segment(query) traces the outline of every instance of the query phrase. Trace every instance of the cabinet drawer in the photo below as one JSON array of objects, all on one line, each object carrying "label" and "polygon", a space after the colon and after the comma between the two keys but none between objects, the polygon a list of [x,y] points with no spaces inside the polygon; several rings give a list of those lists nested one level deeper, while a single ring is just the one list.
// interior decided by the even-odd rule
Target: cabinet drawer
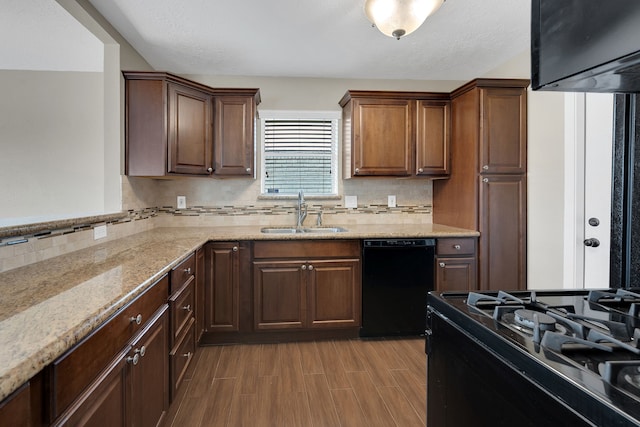
[{"label": "cabinet drawer", "polygon": [[447,255],[451,256],[456,255],[474,255],[476,251],[475,245],[476,239],[474,238],[448,238],[444,239],[437,239],[436,250],[437,255]]},{"label": "cabinet drawer", "polygon": [[51,369],[51,387],[53,391],[52,418],[57,417],[104,368],[113,358],[145,324],[152,316],[167,301],[169,280],[166,275],[140,296],[116,314],[90,335],[54,362]]},{"label": "cabinet drawer", "polygon": [[348,257],[352,258],[360,256],[360,242],[356,240],[337,241],[333,240],[299,240],[297,241],[259,241],[254,243],[254,258],[294,258],[298,259],[319,258],[324,258],[329,257],[333,258]]},{"label": "cabinet drawer", "polygon": [[170,283],[170,289],[169,293],[172,294],[181,288],[190,278],[194,277],[195,273],[195,256],[196,255],[192,254],[177,266],[173,268],[171,272]]},{"label": "cabinet drawer", "polygon": [[171,376],[171,400],[174,399],[179,388],[184,379],[188,368],[193,358],[195,351],[195,319],[191,318],[184,335],[180,337],[180,339],[170,354]]},{"label": "cabinet drawer", "polygon": [[194,285],[195,281],[193,278],[188,281],[186,285],[177,292],[170,298],[169,303],[171,315],[171,345],[176,342],[179,336],[184,332],[185,328],[189,325],[189,321],[194,317],[195,298]]}]

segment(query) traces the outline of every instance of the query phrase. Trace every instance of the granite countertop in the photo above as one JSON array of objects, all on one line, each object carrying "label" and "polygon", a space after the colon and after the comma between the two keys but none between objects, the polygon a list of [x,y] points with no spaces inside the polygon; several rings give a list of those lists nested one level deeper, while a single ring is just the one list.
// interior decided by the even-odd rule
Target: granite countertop
[{"label": "granite countertop", "polygon": [[385,225],[346,225],[348,231],[340,233],[262,234],[259,226],[158,228],[8,271],[0,274],[0,382],[0,401],[61,355],[156,281],[191,253],[208,241],[243,240],[351,239],[374,238],[445,237],[478,236],[478,232],[433,224],[417,225]]}]

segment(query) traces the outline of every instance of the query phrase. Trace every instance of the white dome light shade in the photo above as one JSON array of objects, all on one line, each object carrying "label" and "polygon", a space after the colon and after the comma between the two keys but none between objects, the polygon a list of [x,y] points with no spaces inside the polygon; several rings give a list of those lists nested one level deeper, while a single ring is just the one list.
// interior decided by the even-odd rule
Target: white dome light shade
[{"label": "white dome light shade", "polygon": [[367,17],[383,34],[398,39],[411,33],[421,26],[428,16],[438,10],[445,0],[365,0],[364,9]]}]

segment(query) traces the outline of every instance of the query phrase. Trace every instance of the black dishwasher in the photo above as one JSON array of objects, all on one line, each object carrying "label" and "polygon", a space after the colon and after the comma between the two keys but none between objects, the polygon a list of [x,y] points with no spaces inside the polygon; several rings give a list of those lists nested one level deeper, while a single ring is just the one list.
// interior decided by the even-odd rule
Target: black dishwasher
[{"label": "black dishwasher", "polygon": [[410,335],[423,335],[425,331],[426,301],[427,293],[434,289],[434,265],[435,239],[421,238],[419,239],[378,239],[364,240],[363,245],[362,312],[362,326],[360,332],[361,337],[403,336]]}]

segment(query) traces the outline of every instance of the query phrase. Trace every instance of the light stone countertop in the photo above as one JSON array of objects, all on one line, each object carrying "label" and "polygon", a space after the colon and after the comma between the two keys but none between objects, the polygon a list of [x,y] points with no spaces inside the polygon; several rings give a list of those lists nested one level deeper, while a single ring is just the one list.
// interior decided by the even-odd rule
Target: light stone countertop
[{"label": "light stone countertop", "polygon": [[433,224],[415,225],[385,225],[346,225],[348,232],[336,233],[273,234],[261,233],[259,226],[158,228],[15,269],[0,273],[0,401],[11,393],[78,342],[130,301],[140,294],[190,254],[208,241],[243,240],[353,239],[374,238],[445,237],[478,237],[478,232]]}]

